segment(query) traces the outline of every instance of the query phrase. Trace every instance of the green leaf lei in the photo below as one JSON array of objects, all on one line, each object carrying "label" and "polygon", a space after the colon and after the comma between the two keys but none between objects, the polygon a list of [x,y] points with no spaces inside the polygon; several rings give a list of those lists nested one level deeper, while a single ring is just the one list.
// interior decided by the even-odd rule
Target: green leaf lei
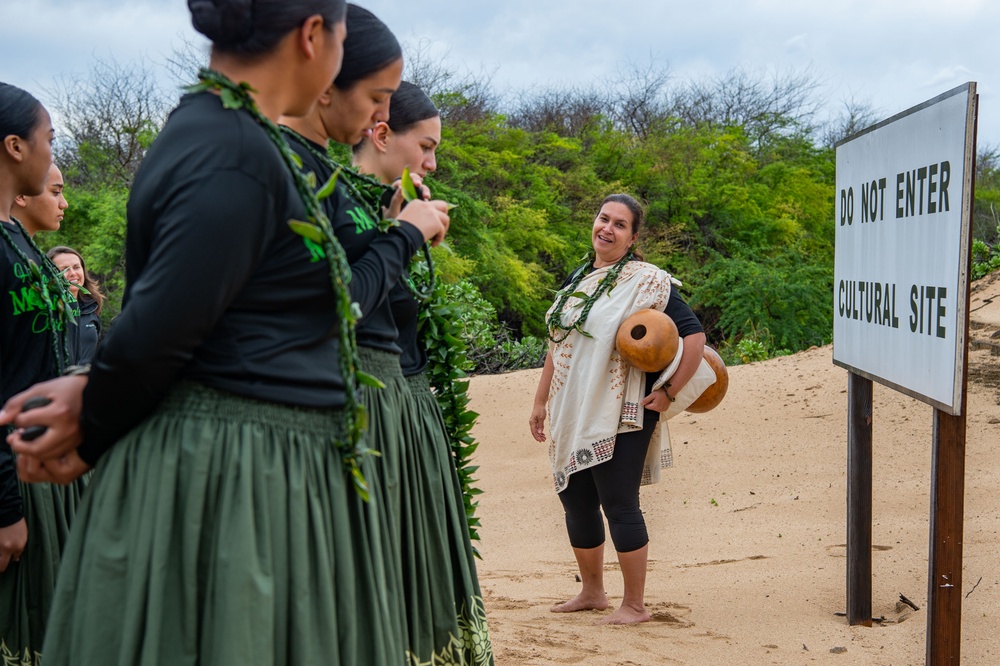
[{"label": "green leaf lei", "polygon": [[[483,492],[475,486],[474,474],[479,467],[471,464],[471,457],[478,446],[470,431],[479,415],[469,410],[468,381],[460,381],[470,367],[458,313],[436,278],[428,243],[423,246],[424,261],[415,260],[401,280],[411,294],[421,303],[418,324],[429,359],[426,375],[442,412],[462,491],[470,539],[479,541],[478,528],[481,522],[475,513],[478,503],[474,498]],[[281,126],[281,130],[308,150],[310,154],[330,169],[343,175],[343,182],[351,196],[364,205],[373,219],[382,220],[381,199],[388,186],[373,178],[341,165],[328,154],[315,149],[315,144],[291,128]],[[418,197],[406,168],[402,181],[411,183],[409,188],[404,187],[404,196],[408,201]],[[379,227],[383,233],[399,222],[384,219]]]},{"label": "green leaf lei", "polygon": [[[470,433],[479,415],[469,409],[468,382],[466,373],[473,366],[468,357],[468,347],[464,337],[459,309],[447,296],[444,285],[436,282],[431,298],[420,308],[418,324],[421,338],[427,350],[428,363],[425,373],[441,410],[462,492],[470,539],[477,542],[480,538],[478,532],[480,520],[475,514],[478,504],[476,497],[483,491],[476,487],[475,473],[479,468],[470,461],[479,444]],[[479,551],[473,547],[473,551],[478,558]],[[424,265],[417,270],[428,270]]]},{"label": "green leaf lei", "polygon": [[30,286],[39,296],[46,309],[49,319],[49,327],[56,366],[54,370],[56,375],[60,375],[69,363],[69,351],[65,332],[68,325],[76,323],[75,310],[78,304],[69,290],[69,283],[63,274],[37,245],[20,222],[12,217],[12,222],[17,225],[30,246],[41,259],[41,266],[26,256],[10,235],[4,226],[0,223],[0,234],[18,256],[29,272],[28,279]]},{"label": "green leaf lei", "polygon": [[[310,154],[335,173],[341,172],[341,180],[354,200],[362,204],[372,219],[378,221],[378,229],[384,233],[399,224],[398,220],[383,217],[381,200],[384,193],[392,188],[372,177],[340,164],[330,156],[328,152],[317,150],[314,143],[293,129],[286,126],[279,126],[282,131],[304,147]],[[426,302],[433,291],[435,278],[432,261],[429,249],[429,244],[425,243],[422,248],[424,261],[430,268],[425,283],[418,285],[409,274],[401,277],[401,281],[411,294],[420,302]],[[407,201],[417,197],[407,196]],[[409,187],[413,189],[412,180]]]},{"label": "green leaf lei", "polygon": [[[577,287],[589,273],[586,269],[587,265],[592,265],[597,256],[592,253],[588,255],[586,263],[575,271],[573,279],[567,286],[557,292],[556,304],[548,318],[547,324],[550,340],[555,343],[562,342],[575,330],[585,337],[592,337],[583,327],[593,306],[602,294],[611,292],[621,271],[628,261],[632,260],[635,256],[630,250],[612,266],[598,284],[593,294],[588,295],[584,292],[577,291]],[[564,307],[570,298],[577,298],[580,302],[573,307],[584,306],[580,316],[571,324],[567,325],[563,323],[562,315]],[[561,330],[562,336],[558,337]]]},{"label": "green leaf lei", "polygon": [[[367,425],[367,415],[359,399],[358,383],[368,381],[368,377],[357,370],[357,351],[355,335],[355,324],[360,314],[356,305],[351,300],[348,285],[351,275],[345,252],[334,234],[332,226],[324,212],[316,192],[315,174],[306,174],[301,171],[303,161],[289,147],[277,125],[261,113],[250,94],[254,90],[245,81],[237,84],[221,73],[204,67],[198,73],[199,82],[184,89],[189,93],[217,90],[225,108],[245,111],[259,124],[276,147],[292,176],[299,195],[306,209],[308,222],[292,220],[288,222],[293,231],[322,244],[329,266],[329,273],[336,300],[339,329],[338,333],[340,348],[339,366],[345,384],[346,402],[344,410],[346,421],[347,441],[335,443],[341,451],[345,466],[352,478],[357,492],[366,500],[369,496],[368,485],[361,468],[361,462],[365,456],[375,454],[363,444],[361,436]],[[336,169],[331,179],[319,190],[328,196],[339,173]]]}]

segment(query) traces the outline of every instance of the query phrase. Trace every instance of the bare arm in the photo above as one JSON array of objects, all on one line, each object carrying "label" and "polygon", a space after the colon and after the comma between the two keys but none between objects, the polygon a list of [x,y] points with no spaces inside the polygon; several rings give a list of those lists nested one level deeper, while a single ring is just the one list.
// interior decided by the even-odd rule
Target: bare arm
[{"label": "bare arm", "polygon": [[544,442],[546,438],[544,431],[544,423],[546,415],[546,407],[551,383],[554,372],[554,367],[551,350],[546,357],[534,400],[533,408],[529,420],[532,436],[539,442]]},{"label": "bare arm", "polygon": [[698,368],[703,357],[706,335],[700,332],[683,337],[684,346],[680,363],[667,385],[655,390],[643,399],[641,403],[644,407],[656,411],[662,412],[668,409],[672,400],[694,375]]}]

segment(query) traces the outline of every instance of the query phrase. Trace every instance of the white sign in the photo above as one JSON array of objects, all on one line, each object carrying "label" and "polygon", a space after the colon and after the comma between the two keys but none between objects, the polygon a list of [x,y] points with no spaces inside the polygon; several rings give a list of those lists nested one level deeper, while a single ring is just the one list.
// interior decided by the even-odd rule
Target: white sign
[{"label": "white sign", "polygon": [[899,390],[956,416],[960,410],[968,282],[967,267],[975,127],[976,83],[970,82],[880,123],[836,145],[836,240],[834,286],[834,363]]}]

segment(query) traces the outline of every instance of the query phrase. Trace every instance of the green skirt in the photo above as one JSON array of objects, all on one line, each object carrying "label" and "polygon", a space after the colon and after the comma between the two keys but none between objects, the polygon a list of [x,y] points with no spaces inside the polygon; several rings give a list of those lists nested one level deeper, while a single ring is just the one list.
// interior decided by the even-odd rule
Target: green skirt
[{"label": "green skirt", "polygon": [[391,664],[402,647],[384,631],[390,602],[380,572],[379,515],[360,499],[345,471],[335,441],[344,433],[340,410],[309,410],[253,400],[185,382],[179,384],[157,410],[103,455],[80,508],[63,559],[44,648],[46,666],[70,664],[163,665],[183,664],[330,665]]},{"label": "green skirt", "polygon": [[11,562],[6,571],[0,574],[0,664],[35,665],[40,663],[47,618],[49,614],[61,555],[68,539],[71,524],[89,474],[66,486],[50,484],[19,484],[28,534],[27,544],[18,562]]},{"label": "green skirt", "polygon": [[370,444],[381,452],[376,492],[387,506],[393,533],[384,537],[388,549],[396,549],[388,564],[399,570],[403,593],[398,597],[406,633],[408,663],[414,666],[485,666],[494,662],[469,538],[461,492],[440,410],[423,376],[403,379],[396,356],[361,348],[361,369],[382,379],[385,389],[364,389],[363,398],[369,413],[372,437]]}]

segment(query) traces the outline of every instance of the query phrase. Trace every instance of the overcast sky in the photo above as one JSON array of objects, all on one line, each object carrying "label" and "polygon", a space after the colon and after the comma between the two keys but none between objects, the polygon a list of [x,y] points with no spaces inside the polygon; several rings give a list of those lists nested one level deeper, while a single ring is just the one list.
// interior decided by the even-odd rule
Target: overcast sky
[{"label": "overcast sky", "polygon": [[[766,72],[808,69],[821,83],[827,111],[835,114],[847,99],[870,102],[885,118],[969,80],[978,81],[980,96],[979,142],[1000,145],[1000,2],[990,0],[708,0],[682,2],[673,0],[512,0],[488,3],[479,0],[367,0],[361,3],[381,17],[406,45],[420,44],[452,71],[490,72],[499,90],[597,84],[615,76],[631,62],[646,64],[653,58],[680,81],[703,79],[739,67]],[[0,42],[0,80],[29,89],[45,101],[44,91],[59,76],[84,76],[96,56],[126,62],[144,56],[150,63],[162,63],[179,44],[205,42],[191,27],[185,1],[179,0],[0,0],[0,25],[6,26]],[[164,86],[175,82],[164,74]]]}]

